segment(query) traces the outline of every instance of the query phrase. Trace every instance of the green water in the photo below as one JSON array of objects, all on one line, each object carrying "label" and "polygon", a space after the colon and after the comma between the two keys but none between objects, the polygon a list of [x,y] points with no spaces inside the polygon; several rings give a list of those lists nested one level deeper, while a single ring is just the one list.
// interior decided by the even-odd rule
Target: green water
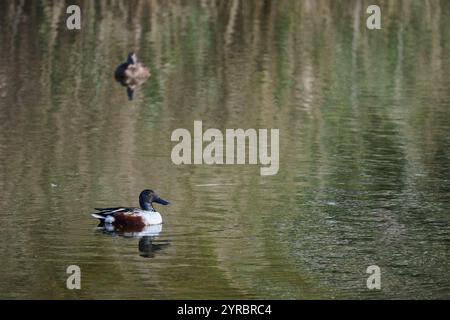
[{"label": "green water", "polygon": [[[98,299],[253,298],[298,299],[450,298],[449,246],[450,242],[450,3],[446,1],[377,1],[382,9],[382,30],[365,29],[366,10],[371,1],[85,1],[1,1],[0,6],[0,221],[0,298]],[[171,160],[171,132],[179,127],[192,131],[194,120],[202,120],[204,128],[278,128],[280,132],[280,167],[277,175],[261,177],[258,165],[174,165]],[[96,222],[89,214],[95,206],[136,206],[139,191],[151,187],[172,205],[157,207],[164,219],[162,231],[155,239],[115,236],[96,230]],[[113,80],[113,71],[132,49],[153,74],[130,103],[123,88]],[[66,30],[66,6],[75,2],[82,8],[82,30]],[[66,267],[75,264],[81,268],[81,290],[66,289]],[[366,268],[372,264],[381,267],[381,290],[368,290]]]}]

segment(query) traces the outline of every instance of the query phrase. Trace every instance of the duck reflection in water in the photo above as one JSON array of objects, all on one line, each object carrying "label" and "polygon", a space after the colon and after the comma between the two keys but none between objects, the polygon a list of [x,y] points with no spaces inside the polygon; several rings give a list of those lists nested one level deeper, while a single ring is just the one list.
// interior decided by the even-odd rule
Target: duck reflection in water
[{"label": "duck reflection in water", "polygon": [[100,223],[97,228],[106,234],[113,236],[119,236],[127,238],[135,238],[139,239],[138,245],[139,255],[146,258],[153,258],[157,252],[162,250],[170,245],[170,242],[167,240],[159,240],[157,239],[162,230],[162,224],[157,225],[137,226],[114,226],[110,224],[106,224]]},{"label": "duck reflection in water", "polygon": [[170,242],[167,240],[158,241],[156,244],[153,237],[143,236],[139,241],[138,245],[140,256],[146,258],[153,258],[158,251],[162,250],[170,245]]},{"label": "duck reflection in water", "polygon": [[121,64],[116,68],[115,75],[115,79],[122,85],[127,87],[127,95],[129,100],[133,100],[134,95],[134,91],[138,88],[143,85],[150,76],[150,72],[148,68],[138,61],[137,56],[134,52],[130,52],[128,56],[127,61]]}]

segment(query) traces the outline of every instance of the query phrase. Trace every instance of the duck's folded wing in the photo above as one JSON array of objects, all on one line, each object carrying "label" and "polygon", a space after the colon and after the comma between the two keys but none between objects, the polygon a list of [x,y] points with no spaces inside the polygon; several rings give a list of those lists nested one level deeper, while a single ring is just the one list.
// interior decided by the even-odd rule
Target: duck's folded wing
[{"label": "duck's folded wing", "polygon": [[111,208],[94,208],[95,210],[103,212],[111,212],[116,211],[114,212],[123,211],[130,211],[134,208],[122,207],[113,207]]},{"label": "duck's folded wing", "polygon": [[118,213],[132,212],[134,209],[135,208],[121,207],[115,207],[113,208],[94,208],[99,212],[92,213],[92,216],[98,219],[103,220],[108,216]]}]

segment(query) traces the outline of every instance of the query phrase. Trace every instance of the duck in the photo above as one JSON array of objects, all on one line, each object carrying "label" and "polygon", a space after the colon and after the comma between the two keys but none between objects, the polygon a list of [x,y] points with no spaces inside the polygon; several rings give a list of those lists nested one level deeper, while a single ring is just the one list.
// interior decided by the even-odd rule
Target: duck
[{"label": "duck", "polygon": [[134,92],[140,86],[147,81],[151,74],[148,68],[138,61],[137,56],[135,52],[129,52],[126,62],[123,63],[118,66],[115,71],[115,79],[122,85],[127,87],[127,95],[129,100],[133,100]]},{"label": "duck", "polygon": [[160,198],[153,190],[145,189],[139,194],[139,200],[140,208],[130,207],[97,208],[94,208],[97,212],[90,214],[95,218],[99,220],[101,225],[119,227],[139,227],[153,225],[158,225],[162,224],[162,218],[159,212],[156,211],[153,207],[153,203],[157,203],[168,206],[169,202]]}]

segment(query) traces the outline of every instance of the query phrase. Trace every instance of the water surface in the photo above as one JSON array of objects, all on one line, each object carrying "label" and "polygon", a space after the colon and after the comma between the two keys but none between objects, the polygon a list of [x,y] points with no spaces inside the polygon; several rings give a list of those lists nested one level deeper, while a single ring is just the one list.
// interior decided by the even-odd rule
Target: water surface
[{"label": "water surface", "polygon": [[[446,1],[382,1],[382,30],[369,31],[365,27],[367,1],[85,1],[76,1],[82,8],[82,31],[68,31],[65,24],[67,1],[1,1],[0,6],[0,197],[1,251],[0,298],[99,299],[250,298],[297,299],[450,298],[449,252],[450,172],[450,4]],[[171,132],[179,127],[193,131],[193,120],[202,120],[204,128],[280,128],[280,170],[276,176],[261,176],[259,165],[177,166],[171,163]],[[135,207],[140,190],[153,188],[172,205],[158,208],[165,222],[158,237],[141,239],[100,232],[90,214],[93,207],[125,205]],[[132,49],[151,70],[152,76],[130,103],[122,86],[114,82],[113,71]],[[82,290],[66,290],[66,268],[74,263],[82,269]],[[365,268],[377,264],[382,270],[382,290],[367,290]]]}]

